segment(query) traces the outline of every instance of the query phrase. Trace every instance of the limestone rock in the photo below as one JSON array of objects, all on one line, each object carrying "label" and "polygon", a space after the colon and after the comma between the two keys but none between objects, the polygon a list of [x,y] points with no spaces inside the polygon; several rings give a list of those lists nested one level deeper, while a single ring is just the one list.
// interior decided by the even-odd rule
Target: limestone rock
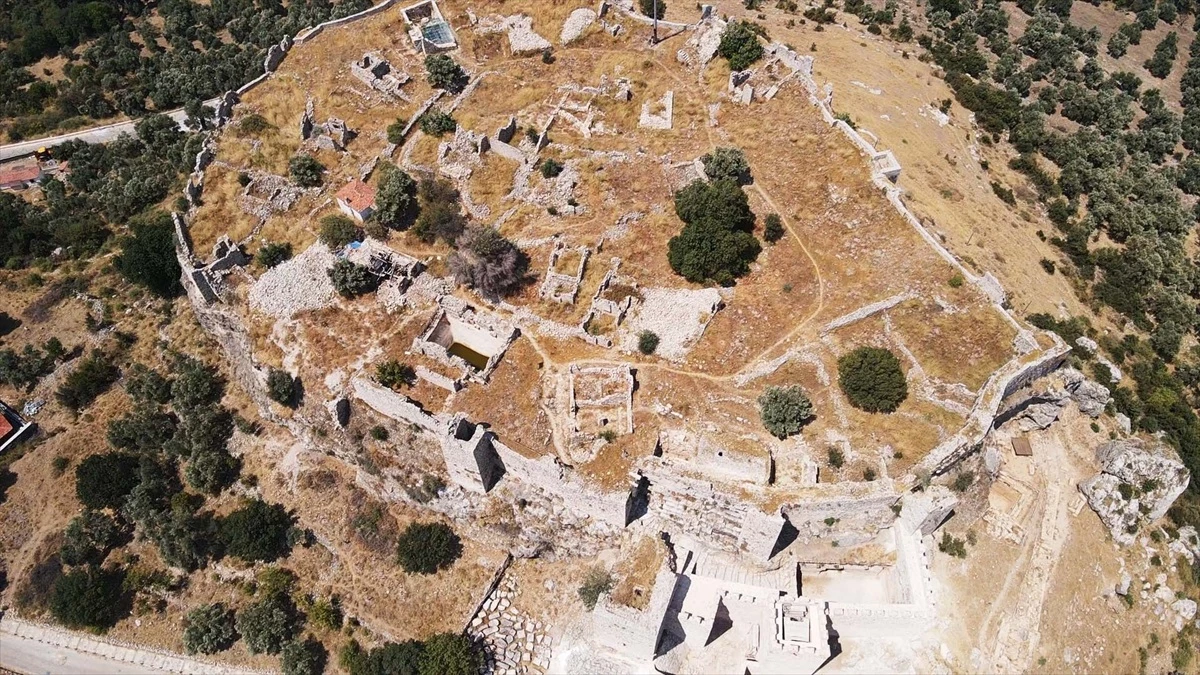
[{"label": "limestone rock", "polygon": [[1115,589],[1117,594],[1123,596],[1127,596],[1132,582],[1132,578],[1128,573],[1124,573],[1120,582]]},{"label": "limestone rock", "polygon": [[1119,428],[1126,434],[1131,433],[1131,421],[1129,417],[1123,413],[1118,412],[1114,414],[1114,418]]},{"label": "limestone rock", "polygon": [[1174,501],[1186,489],[1191,476],[1171,448],[1160,444],[1148,448],[1141,440],[1129,439],[1106,443],[1096,450],[1096,456],[1101,465],[1101,473],[1081,483],[1079,487],[1091,507],[1109,529],[1115,541],[1123,545],[1132,544],[1138,527],[1144,522],[1153,521],[1163,516]]},{"label": "limestone rock", "polygon": [[1058,418],[1062,405],[1056,402],[1042,402],[1028,406],[1019,416],[1019,428],[1023,431],[1030,431],[1048,428]]},{"label": "limestone rock", "polygon": [[590,27],[597,17],[596,13],[592,10],[588,8],[578,8],[571,13],[564,23],[560,36],[560,43],[565,45],[579,38],[588,27]]}]

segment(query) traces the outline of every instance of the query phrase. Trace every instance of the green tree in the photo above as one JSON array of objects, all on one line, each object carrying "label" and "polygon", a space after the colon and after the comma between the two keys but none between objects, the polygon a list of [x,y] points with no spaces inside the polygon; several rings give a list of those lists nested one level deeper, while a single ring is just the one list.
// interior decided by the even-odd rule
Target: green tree
[{"label": "green tree", "polygon": [[233,612],[220,603],[202,605],[188,612],[185,618],[183,636],[183,643],[188,654],[213,654],[230,648],[237,639]]},{"label": "green tree", "polygon": [[744,70],[763,57],[764,50],[758,39],[758,29],[750,22],[742,20],[729,23],[722,35],[718,48],[718,55],[727,60],[732,71]]},{"label": "green tree", "polygon": [[109,453],[89,456],[76,466],[76,494],[80,502],[86,507],[92,509],[117,508],[121,506],[125,499],[139,482],[138,472],[139,462],[134,456],[122,453]]},{"label": "green tree", "polygon": [[293,524],[293,518],[282,505],[270,504],[256,499],[251,500],[221,520],[219,524],[220,537],[225,546],[226,553],[248,562],[270,562],[287,555],[290,549],[288,542],[288,532]]},{"label": "green tree", "polygon": [[772,244],[776,243],[784,236],[785,232],[780,216],[776,212],[768,215],[765,219],[763,236],[764,240]]},{"label": "green tree", "polygon": [[399,145],[403,143],[404,139],[404,130],[407,126],[407,121],[403,119],[397,118],[394,122],[388,125],[386,132],[388,142],[395,145]]},{"label": "green tree", "polygon": [[267,379],[267,393],[272,400],[287,407],[294,407],[297,385],[296,378],[286,371],[278,368],[270,368]]},{"label": "green tree", "polygon": [[457,127],[457,123],[451,115],[441,110],[432,109],[424,114],[421,118],[420,123],[420,127],[423,133],[435,137],[439,137],[447,133],[451,133],[455,131]]},{"label": "green tree", "polygon": [[220,401],[224,394],[224,380],[215,368],[184,354],[175,360],[174,371],[177,375],[171,386],[172,402],[177,412],[184,413],[190,410],[214,404]]},{"label": "green tree", "polygon": [[124,416],[111,421],[108,426],[107,439],[114,448],[139,452],[158,452],[173,438],[177,429],[175,418],[157,407],[143,404]]},{"label": "green tree", "polygon": [[60,552],[60,559],[65,565],[101,564],[109,552],[126,541],[126,532],[112,517],[103,512],[87,509],[83,513],[72,519],[65,530],[63,543]]},{"label": "green tree", "polygon": [[124,571],[103,569],[93,566],[86,566],[70,571],[58,578],[51,592],[50,609],[56,620],[70,628],[84,628],[104,630],[113,626],[127,611],[122,600],[122,588],[125,577]]},{"label": "green tree", "polygon": [[289,174],[294,182],[299,186],[308,188],[322,186],[325,168],[317,159],[310,155],[301,153],[293,156],[289,162]]},{"label": "green tree", "polygon": [[649,355],[655,352],[660,342],[660,337],[652,331],[645,330],[638,333],[638,349],[642,354]]},{"label": "green tree", "polygon": [[767,388],[758,400],[762,422],[769,432],[778,438],[783,439],[799,433],[805,424],[812,419],[814,413],[812,403],[802,388],[798,384],[785,387],[772,386]]},{"label": "green tree", "polygon": [[564,169],[563,164],[552,158],[546,158],[541,164],[539,168],[541,175],[546,179],[553,179],[560,175]]},{"label": "green tree", "polygon": [[291,258],[292,254],[292,248],[290,243],[286,242],[265,242],[259,249],[255,257],[264,266],[268,268],[272,268]]},{"label": "green tree", "polygon": [[462,544],[458,536],[449,526],[442,523],[411,523],[398,539],[397,546],[398,561],[403,569],[409,573],[432,574],[448,567],[462,555]]},{"label": "green tree", "polygon": [[710,180],[729,179],[739,183],[748,178],[750,174],[750,167],[744,153],[741,149],[732,147],[719,147],[701,157],[705,173]]},{"label": "green tree", "polygon": [[287,597],[276,593],[250,605],[238,612],[236,618],[236,628],[243,638],[249,651],[253,654],[265,653],[276,654],[295,636],[298,626],[298,618],[295,608]]},{"label": "green tree", "polygon": [[283,675],[321,675],[324,671],[328,655],[326,650],[321,643],[310,637],[302,641],[291,641],[283,647],[281,657],[281,671]]},{"label": "green tree", "polygon": [[428,82],[432,87],[449,91],[456,93],[462,90],[468,79],[466,74],[461,67],[447,54],[434,54],[426,56],[425,63]]},{"label": "green tree", "polygon": [[1166,78],[1171,72],[1178,50],[1178,38],[1176,32],[1171,32],[1156,46],[1152,57],[1144,63],[1145,68],[1155,77],[1161,79]]},{"label": "green tree", "polygon": [[639,0],[639,10],[643,15],[651,18],[664,19],[666,8],[666,4],[665,0]]},{"label": "green tree", "polygon": [[408,173],[389,164],[384,164],[385,168],[382,173],[376,198],[376,206],[372,217],[388,227],[397,228],[410,221],[416,205],[417,184]]},{"label": "green tree", "polygon": [[164,404],[170,401],[171,395],[171,381],[157,371],[139,363],[134,363],[125,374],[125,390],[136,403],[143,404]]},{"label": "green tree", "polygon": [[341,295],[346,298],[354,298],[375,290],[379,283],[379,279],[366,267],[343,259],[336,262],[327,272],[335,289]]},{"label": "green tree", "polygon": [[841,357],[838,362],[839,386],[852,405],[867,412],[894,412],[907,396],[907,383],[900,362],[892,352],[886,349],[863,346]]},{"label": "green tree", "polygon": [[160,211],[156,211],[129,221],[131,235],[121,239],[121,252],[113,261],[114,266],[128,281],[145,287],[158,296],[168,298],[176,296],[181,288],[179,281],[182,273],[176,256],[174,227],[170,216]]},{"label": "green tree", "polygon": [[89,356],[80,361],[79,365],[67,376],[56,392],[56,400],[61,404],[76,411],[81,410],[89,405],[118,379],[120,374],[118,367],[113,363],[110,357],[98,351],[93,351]]},{"label": "green tree", "polygon": [[389,359],[376,364],[376,379],[381,385],[397,391],[401,386],[413,386],[416,382],[416,374],[412,366],[400,362],[394,359]]},{"label": "green tree", "polygon": [[320,230],[319,237],[322,243],[326,244],[333,251],[339,251],[358,238],[358,226],[349,218],[340,214],[329,214],[320,219]]},{"label": "green tree", "polygon": [[449,181],[438,178],[429,178],[420,180],[418,194],[421,204],[420,213],[413,229],[413,234],[426,243],[432,243],[438,239],[453,245],[466,228],[466,221],[461,212],[459,204],[460,196],[456,188]]},{"label": "green tree", "polygon": [[419,675],[474,675],[479,671],[481,664],[480,654],[469,638],[459,633],[439,633],[426,640],[419,667]]}]

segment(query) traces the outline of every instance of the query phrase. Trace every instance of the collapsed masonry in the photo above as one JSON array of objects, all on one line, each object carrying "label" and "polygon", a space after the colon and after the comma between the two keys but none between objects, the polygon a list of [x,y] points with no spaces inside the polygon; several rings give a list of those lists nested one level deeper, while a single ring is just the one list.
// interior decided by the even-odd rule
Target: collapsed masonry
[{"label": "collapsed masonry", "polygon": [[[185,268],[185,273],[190,277],[198,292],[208,305],[220,301],[220,296],[225,290],[224,277],[250,263],[252,258],[243,252],[239,246],[226,235],[222,235],[215,244],[212,253],[212,261],[206,264],[195,259],[191,260],[191,269]],[[174,213],[173,217],[177,233],[184,231],[181,215]]]},{"label": "collapsed masonry", "polygon": [[634,433],[632,400],[635,383],[633,371],[628,365],[616,366],[581,366],[573,363],[568,370],[570,396],[569,409],[574,425],[574,431],[589,437],[607,432],[625,434]]},{"label": "collapsed masonry", "polygon": [[412,100],[402,92],[403,86],[409,82],[411,78],[405,71],[394,71],[390,63],[377,53],[373,52],[367,52],[358,60],[352,63],[350,67],[352,75],[373,89],[405,101]]},{"label": "collapsed masonry", "polygon": [[836,653],[835,644],[844,639],[883,639],[910,640],[928,628],[934,619],[927,553],[918,537],[899,524],[892,532],[895,564],[873,566],[790,563],[770,572],[742,567],[736,560],[683,539],[673,545],[672,553],[659,568],[645,605],[638,609],[604,597],[594,610],[585,639],[589,649],[574,650],[558,665],[568,673],[629,671],[674,673],[711,671],[718,662],[724,670],[752,673],[815,673]]},{"label": "collapsed masonry", "polygon": [[574,304],[581,284],[590,251],[587,247],[583,246],[568,250],[565,243],[561,239],[556,242],[550,255],[546,276],[539,291],[540,297],[564,304]]},{"label": "collapsed masonry", "polygon": [[302,140],[315,149],[342,152],[346,150],[347,144],[357,136],[357,132],[349,128],[343,120],[331,117],[325,122],[319,125],[315,121],[314,99],[310,98],[306,102],[305,111],[300,123],[300,133]]},{"label": "collapsed masonry", "polygon": [[1161,518],[1190,483],[1190,475],[1173,449],[1161,444],[1148,445],[1136,439],[1109,442],[1100,446],[1095,453],[1102,470],[1099,474],[1081,483],[1078,487],[1091,507],[1109,529],[1115,542],[1124,545],[1132,544],[1141,525]]}]

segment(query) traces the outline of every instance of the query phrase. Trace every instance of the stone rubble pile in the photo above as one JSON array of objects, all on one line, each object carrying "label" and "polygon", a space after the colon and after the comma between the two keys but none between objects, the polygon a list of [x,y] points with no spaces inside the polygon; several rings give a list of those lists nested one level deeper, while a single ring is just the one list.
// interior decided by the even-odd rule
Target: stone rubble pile
[{"label": "stone rubble pile", "polygon": [[1138,438],[1108,442],[1095,451],[1102,472],[1078,485],[1089,505],[1109,529],[1115,541],[1122,545],[1132,544],[1141,525],[1161,518],[1177,498],[1188,486],[1190,475],[1173,450],[1163,444],[1150,448]]},{"label": "stone rubble pile", "polygon": [[1074,402],[1079,408],[1081,412],[1093,418],[1098,418],[1104,411],[1111,398],[1108,388],[1094,381],[1087,379],[1084,374],[1073,368],[1063,368],[1046,381],[1044,390],[1035,392],[1028,398],[1032,401],[1017,417],[1021,431],[1030,431],[1048,428],[1058,417],[1068,402]]},{"label": "stone rubble pile", "polygon": [[299,312],[319,309],[332,305],[336,297],[336,292],[326,271],[336,262],[336,258],[324,244],[318,242],[294,258],[278,265],[264,273],[249,290],[249,302],[252,309],[279,318],[289,318]]},{"label": "stone rubble pile", "polygon": [[487,656],[487,661],[484,671],[504,675],[521,675],[546,672],[550,663],[552,639],[546,632],[547,628],[542,622],[530,619],[511,603],[518,593],[515,581],[508,577],[489,597],[472,621],[467,631],[485,644]]},{"label": "stone rubble pile", "polygon": [[635,346],[637,334],[645,330],[653,332],[659,336],[660,341],[656,353],[667,360],[680,361],[702,335],[707,325],[722,303],[722,297],[718,289],[710,288],[694,290],[686,289],[647,288],[643,290],[642,305],[630,320],[629,331],[630,344],[625,346],[631,349]]}]

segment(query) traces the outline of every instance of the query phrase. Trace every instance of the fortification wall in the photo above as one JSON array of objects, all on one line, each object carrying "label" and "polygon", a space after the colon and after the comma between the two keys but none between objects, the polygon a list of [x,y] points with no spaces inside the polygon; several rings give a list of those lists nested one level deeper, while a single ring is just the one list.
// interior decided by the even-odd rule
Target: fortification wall
[{"label": "fortification wall", "polygon": [[427,431],[438,434],[444,434],[449,420],[428,413],[404,396],[381,386],[365,378],[358,377],[351,382],[356,397],[381,414],[401,422],[414,424]]}]

